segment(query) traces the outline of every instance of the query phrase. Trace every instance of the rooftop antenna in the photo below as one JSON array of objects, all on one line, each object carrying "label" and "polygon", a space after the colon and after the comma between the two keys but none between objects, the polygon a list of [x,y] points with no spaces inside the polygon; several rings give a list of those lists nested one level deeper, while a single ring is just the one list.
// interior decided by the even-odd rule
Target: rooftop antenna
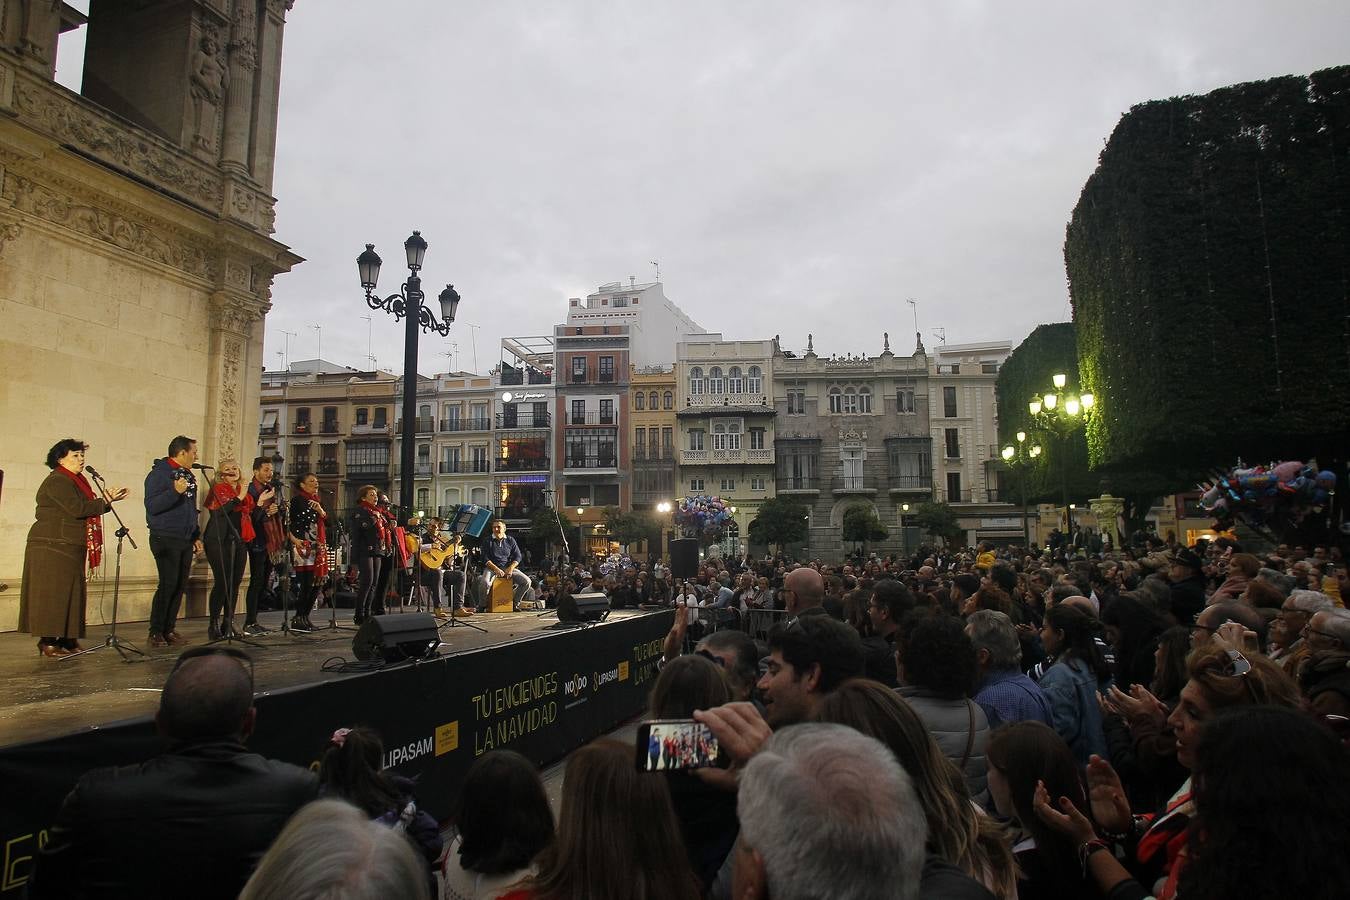
[{"label": "rooftop antenna", "polygon": [[322,328],[322,324],[315,324],[308,327],[316,331],[316,350],[317,370],[318,374],[322,374],[321,334]]},{"label": "rooftop antenna", "polygon": [[932,329],[932,334],[937,337],[941,345],[945,345],[946,341],[945,328],[941,327]]},{"label": "rooftop antenna", "polygon": [[630,275],[630,289],[633,289],[635,286],[635,279],[636,281],[635,275]]},{"label": "rooftop antenna", "polygon": [[366,358],[370,364],[372,372],[376,369],[376,360],[373,354],[372,345],[372,317],[368,315],[360,317],[367,321],[368,327],[367,353]]},{"label": "rooftop antenna", "polygon": [[653,260],[649,262],[655,268],[655,278],[658,283],[661,279],[661,277],[659,261]]},{"label": "rooftop antenna", "polygon": [[291,338],[297,336],[296,332],[287,331],[283,330],[281,333],[285,336],[285,348],[283,358],[283,368],[287,371],[289,371],[290,362],[289,357],[289,346]]},{"label": "rooftop antenna", "polygon": [[913,315],[915,333],[918,334],[919,330],[917,318],[917,299],[909,298],[906,301],[911,307]]},{"label": "rooftop antenna", "polygon": [[449,360],[449,372],[452,373],[456,371],[456,363],[455,359],[458,351],[458,344],[455,342],[448,342],[449,350],[445,351],[440,355],[446,356]]},{"label": "rooftop antenna", "polygon": [[476,353],[476,332],[480,326],[472,324],[467,325],[471,332],[471,344],[473,360],[474,365],[473,370],[474,374],[478,374],[478,363]]}]

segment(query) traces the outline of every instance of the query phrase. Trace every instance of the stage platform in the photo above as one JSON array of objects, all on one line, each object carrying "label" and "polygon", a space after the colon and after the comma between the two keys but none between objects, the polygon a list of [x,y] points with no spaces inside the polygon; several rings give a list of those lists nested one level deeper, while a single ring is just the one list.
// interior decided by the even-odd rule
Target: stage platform
[{"label": "stage platform", "polygon": [[[329,672],[323,669],[343,659],[354,663],[350,610],[338,609],[338,624],[349,630],[329,630],[327,609],[310,616],[319,630],[309,635],[284,636],[279,632],[252,639],[259,647],[234,643],[254,657],[257,725],[250,749],[304,766],[316,763],[333,729],[362,723],[377,728],[386,741],[386,766],[419,780],[419,800],[431,813],[445,819],[467,766],[486,750],[510,746],[543,767],[642,711],[672,619],[672,612],[614,611],[604,623],[560,630],[555,616],[529,612],[473,615],[468,621],[485,629],[443,627],[438,657],[369,671]],[[163,750],[152,724],[160,689],[181,649],[206,643],[206,619],[181,620],[178,630],[189,641],[184,647],[149,649],[142,622],[119,627],[119,635],[147,653],[126,663],[112,648],[65,660],[38,656],[35,637],[14,633],[0,634],[0,673],[7,688],[0,697],[0,787],[10,801],[0,806],[0,844],[4,850],[0,898],[21,887],[32,850],[75,779],[91,767],[136,763]],[[83,643],[87,647],[100,644],[107,628],[93,625]],[[260,615],[267,628],[280,625],[280,612]]]}]

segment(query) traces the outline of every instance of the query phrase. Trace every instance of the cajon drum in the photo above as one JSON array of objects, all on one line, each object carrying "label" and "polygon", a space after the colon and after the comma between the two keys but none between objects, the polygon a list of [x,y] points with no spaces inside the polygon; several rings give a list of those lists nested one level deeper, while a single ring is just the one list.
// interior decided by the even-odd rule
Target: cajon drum
[{"label": "cajon drum", "polygon": [[497,577],[492,581],[489,600],[489,612],[496,613],[508,613],[514,611],[513,597],[514,593],[514,583],[510,577]]}]

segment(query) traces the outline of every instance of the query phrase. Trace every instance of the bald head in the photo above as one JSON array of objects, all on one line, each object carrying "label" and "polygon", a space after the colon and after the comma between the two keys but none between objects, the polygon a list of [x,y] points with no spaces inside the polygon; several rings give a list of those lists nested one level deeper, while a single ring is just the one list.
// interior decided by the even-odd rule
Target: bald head
[{"label": "bald head", "polygon": [[1342,648],[1350,649],[1350,610],[1338,608],[1333,608],[1315,613],[1310,620],[1310,629],[1324,634],[1333,636],[1340,644]]},{"label": "bald head", "polygon": [[1227,621],[1234,621],[1256,634],[1259,647],[1264,648],[1266,644],[1267,625],[1265,617],[1253,608],[1245,604],[1236,602],[1222,602],[1207,607],[1196,617],[1197,633],[1212,634]]},{"label": "bald head", "polygon": [[1089,598],[1079,595],[1072,595],[1060,601],[1060,605],[1076,609],[1086,614],[1091,618],[1096,619],[1098,615],[1097,611]]},{"label": "bald head", "polygon": [[817,570],[809,568],[798,568],[787,574],[784,580],[784,588],[793,592],[791,597],[787,600],[787,612],[794,615],[805,609],[821,606],[825,593],[824,579]]},{"label": "bald head", "polygon": [[254,713],[252,674],[240,659],[225,654],[212,654],[185,658],[170,675],[164,687],[156,720],[162,733],[169,738],[182,741],[227,738],[245,738],[251,732]]}]

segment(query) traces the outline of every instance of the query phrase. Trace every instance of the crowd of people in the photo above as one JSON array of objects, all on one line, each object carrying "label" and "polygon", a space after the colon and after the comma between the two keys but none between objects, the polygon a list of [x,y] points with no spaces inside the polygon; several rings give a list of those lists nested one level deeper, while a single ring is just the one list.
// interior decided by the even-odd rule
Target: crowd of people
[{"label": "crowd of people", "polygon": [[[226,645],[191,648],[180,656],[164,687],[156,721],[170,749],[141,765],[88,772],[74,785],[37,853],[29,888],[31,897],[506,898],[510,900],[754,898],[1109,898],[1350,897],[1350,781],[1350,618],[1344,561],[1337,548],[1279,547],[1261,554],[1218,540],[1188,548],[1159,542],[1095,553],[1063,541],[1055,551],[924,549],[911,558],[862,558],[838,565],[779,557],[714,559],[678,583],[659,564],[573,566],[544,573],[544,593],[603,589],[613,602],[677,607],[647,706],[652,721],[695,719],[715,737],[723,765],[699,768],[693,743],[593,741],[570,756],[556,816],[533,764],[506,748],[483,753],[467,773],[449,823],[437,823],[421,808],[415,783],[383,769],[381,736],[355,722],[316,740],[317,772],[266,759],[245,746],[256,721],[250,656]],[[78,519],[115,499],[60,494],[65,474],[53,473],[53,504]],[[775,621],[762,635],[750,625],[755,608]],[[642,773],[639,756],[661,769]]]}]

